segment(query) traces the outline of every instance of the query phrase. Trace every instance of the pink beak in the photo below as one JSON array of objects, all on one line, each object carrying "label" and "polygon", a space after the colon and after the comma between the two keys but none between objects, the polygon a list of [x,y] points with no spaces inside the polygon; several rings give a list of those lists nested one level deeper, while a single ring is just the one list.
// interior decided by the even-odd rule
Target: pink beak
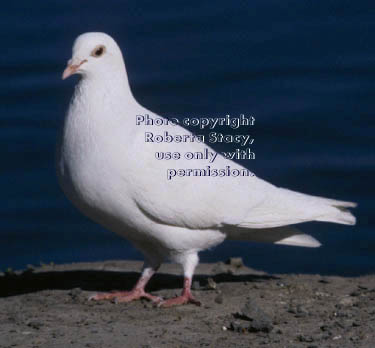
[{"label": "pink beak", "polygon": [[63,80],[76,73],[79,68],[83,63],[87,62],[86,58],[85,60],[83,60],[78,64],[69,64],[69,61],[66,68],[63,73],[62,78]]}]

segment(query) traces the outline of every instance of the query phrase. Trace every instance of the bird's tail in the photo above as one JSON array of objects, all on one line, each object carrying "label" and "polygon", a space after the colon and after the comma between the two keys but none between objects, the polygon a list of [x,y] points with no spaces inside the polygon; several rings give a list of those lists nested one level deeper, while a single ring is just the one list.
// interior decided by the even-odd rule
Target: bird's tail
[{"label": "bird's tail", "polygon": [[226,226],[223,230],[229,240],[238,240],[255,242],[266,243],[272,243],[276,244],[315,248],[321,246],[320,242],[310,235],[302,233],[301,231],[294,226],[286,226],[271,228],[254,229],[244,228],[233,226]]},{"label": "bird's tail", "polygon": [[307,199],[313,203],[324,205],[328,208],[325,214],[316,217],[315,221],[328,222],[350,225],[356,225],[356,219],[348,209],[349,208],[353,208],[357,206],[357,204],[353,202],[343,201],[326,198],[317,196],[313,196],[304,194],[286,189],[280,188],[282,190],[286,192],[287,194],[302,198],[303,199]]},{"label": "bird's tail", "polygon": [[337,209],[336,210],[334,214],[326,215],[327,216],[322,216],[316,219],[316,221],[337,223],[348,225],[355,225],[356,223],[356,219],[354,215],[348,210],[340,206],[332,206]]},{"label": "bird's tail", "polygon": [[319,247],[321,243],[311,236],[301,232],[294,226],[286,226],[289,225],[311,221],[320,221],[337,223],[349,225],[353,225],[357,222],[355,218],[347,208],[355,208],[357,203],[342,201],[309,195],[281,188],[275,192],[274,200],[267,200],[252,210],[246,220],[239,224],[224,227],[223,232],[227,234],[227,239],[238,240],[245,240],[257,242],[264,242],[296,246],[313,247]]},{"label": "bird's tail", "polygon": [[273,194],[273,199],[265,200],[263,204],[260,204],[252,210],[244,221],[236,226],[246,228],[271,228],[312,221],[320,221],[337,223],[349,225],[353,225],[357,222],[355,218],[348,209],[356,206],[356,203],[336,200],[301,193],[282,188],[278,188]]}]

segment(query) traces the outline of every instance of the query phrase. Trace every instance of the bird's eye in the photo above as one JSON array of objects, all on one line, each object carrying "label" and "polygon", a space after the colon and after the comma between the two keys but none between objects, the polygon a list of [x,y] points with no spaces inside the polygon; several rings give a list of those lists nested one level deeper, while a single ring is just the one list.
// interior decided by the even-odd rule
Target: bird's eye
[{"label": "bird's eye", "polygon": [[99,57],[103,55],[105,51],[105,46],[102,45],[95,47],[92,52],[91,55],[91,56],[95,57]]}]

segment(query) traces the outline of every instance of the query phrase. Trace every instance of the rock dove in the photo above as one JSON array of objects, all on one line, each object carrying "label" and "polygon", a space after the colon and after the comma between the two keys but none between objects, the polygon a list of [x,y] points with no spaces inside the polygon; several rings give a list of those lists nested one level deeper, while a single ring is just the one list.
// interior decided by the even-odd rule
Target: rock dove
[{"label": "rock dove", "polygon": [[[81,35],[74,41],[73,54],[63,74],[63,80],[73,74],[82,75],[75,90],[59,136],[57,151],[57,171],[60,184],[65,194],[82,213],[106,228],[124,237],[143,253],[145,261],[140,278],[132,290],[108,293],[99,293],[93,296],[92,300],[113,299],[119,302],[127,302],[144,297],[164,307],[190,303],[200,305],[191,292],[191,283],[199,252],[217,245],[225,239],[265,242],[308,247],[317,247],[321,244],[315,239],[288,225],[311,221],[323,221],[351,225],[355,225],[355,217],[346,209],[357,204],[308,195],[277,187],[253,175],[237,175],[247,169],[236,163],[218,154],[213,162],[185,158],[182,154],[189,152],[195,154],[213,150],[204,143],[191,140],[193,134],[178,124],[149,125],[137,123],[136,118],[145,115],[154,120],[161,118],[138,103],[132,95],[121,50],[113,39],[105,33],[90,32]],[[182,296],[164,300],[145,291],[146,284],[166,258],[183,266],[184,278]],[[160,136],[179,136],[187,141],[146,141],[145,133],[149,131]],[[161,159],[155,158],[155,153],[181,153],[181,158]],[[199,172],[199,168],[206,168],[209,172]]]}]

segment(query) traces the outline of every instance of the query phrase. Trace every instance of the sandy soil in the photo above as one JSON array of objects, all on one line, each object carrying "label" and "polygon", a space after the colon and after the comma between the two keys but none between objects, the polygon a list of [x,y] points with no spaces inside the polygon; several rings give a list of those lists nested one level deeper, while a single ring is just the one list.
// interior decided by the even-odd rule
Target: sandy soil
[{"label": "sandy soil", "polygon": [[[232,259],[227,263],[199,264],[194,281],[194,294],[202,302],[202,306],[188,305],[167,309],[157,308],[145,300],[124,304],[116,304],[110,301],[98,302],[88,301],[88,296],[96,292],[118,289],[130,289],[136,280],[141,266],[141,262],[118,261],[61,265],[47,265],[18,272],[8,272],[0,275],[0,347],[41,347],[45,348],[88,347],[96,348],[125,347],[317,347],[375,347],[375,275],[353,278],[331,277],[316,275],[269,275],[243,266],[240,260]],[[182,282],[179,266],[165,263],[147,288],[155,294],[168,298],[179,293]]]}]

